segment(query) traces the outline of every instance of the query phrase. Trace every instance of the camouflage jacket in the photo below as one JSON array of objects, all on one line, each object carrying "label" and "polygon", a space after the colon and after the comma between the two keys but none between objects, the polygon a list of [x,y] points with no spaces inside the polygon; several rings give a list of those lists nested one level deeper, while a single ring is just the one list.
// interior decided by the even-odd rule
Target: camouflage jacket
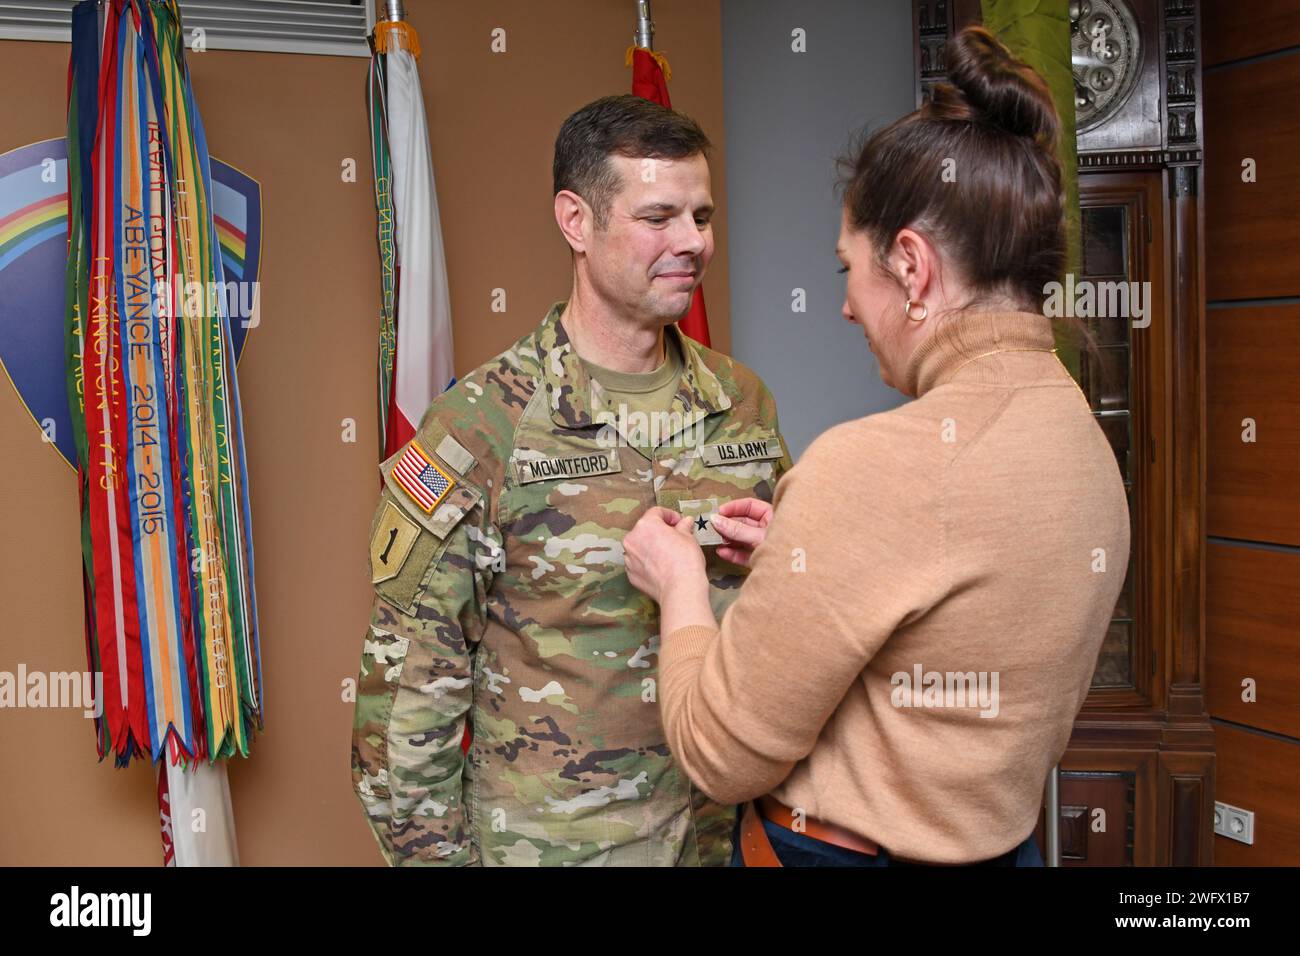
[{"label": "camouflage jacket", "polygon": [[[624,419],[579,360],[560,322],[560,302],[538,328],[439,396],[424,415],[415,438],[381,466],[385,484],[371,530],[371,566],[376,598],[362,656],[353,735],[352,778],[369,823],[390,865],[726,865],[736,808],[718,804],[693,785],[669,754],[656,703],[658,608],[626,578],[621,540],[648,508],[658,504],[705,515],[723,501],[752,495],[770,501],[779,475],[789,467],[771,395],[752,371],[670,329],[685,360],[680,385],[650,458],[623,438],[640,423]],[[712,602],[719,617],[737,593],[745,572],[705,549]],[[460,741],[468,716],[473,740],[464,758]]]}]

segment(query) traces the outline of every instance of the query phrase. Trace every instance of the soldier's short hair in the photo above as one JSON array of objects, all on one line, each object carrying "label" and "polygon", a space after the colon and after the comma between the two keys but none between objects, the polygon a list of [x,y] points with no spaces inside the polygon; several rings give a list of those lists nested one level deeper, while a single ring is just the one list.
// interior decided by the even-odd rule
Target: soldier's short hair
[{"label": "soldier's short hair", "polygon": [[620,186],[618,175],[607,159],[613,154],[634,158],[679,159],[703,153],[711,147],[711,143],[699,125],[686,115],[631,94],[606,96],[581,108],[565,120],[556,139],[553,164],[553,195],[565,189],[578,194],[592,207],[597,227],[604,228],[608,221],[610,205]]}]

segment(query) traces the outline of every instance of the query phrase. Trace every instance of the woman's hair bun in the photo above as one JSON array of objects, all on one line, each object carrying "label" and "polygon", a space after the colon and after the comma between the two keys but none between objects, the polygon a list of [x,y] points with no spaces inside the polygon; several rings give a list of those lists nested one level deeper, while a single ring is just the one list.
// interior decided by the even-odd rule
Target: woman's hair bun
[{"label": "woman's hair bun", "polygon": [[945,50],[948,84],[938,84],[933,90],[929,114],[937,119],[961,119],[993,125],[1015,135],[1031,138],[1046,147],[1054,144],[1060,124],[1050,93],[1042,77],[1030,66],[1017,58],[985,27],[969,26],[947,42]]}]

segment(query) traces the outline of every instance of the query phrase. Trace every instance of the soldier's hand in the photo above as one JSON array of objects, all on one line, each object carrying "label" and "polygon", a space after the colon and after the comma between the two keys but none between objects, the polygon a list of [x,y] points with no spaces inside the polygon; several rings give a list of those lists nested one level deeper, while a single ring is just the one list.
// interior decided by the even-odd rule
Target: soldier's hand
[{"label": "soldier's hand", "polygon": [[653,507],[645,513],[623,540],[626,568],[629,579],[634,586],[661,604],[663,594],[684,582],[705,581],[705,558],[700,545],[695,541],[690,522],[679,513],[662,507]]},{"label": "soldier's hand", "polygon": [[742,566],[748,566],[754,549],[764,540],[773,512],[772,504],[756,498],[751,497],[726,502],[720,506],[710,525],[725,539],[725,543],[717,547],[717,555],[723,559]]}]

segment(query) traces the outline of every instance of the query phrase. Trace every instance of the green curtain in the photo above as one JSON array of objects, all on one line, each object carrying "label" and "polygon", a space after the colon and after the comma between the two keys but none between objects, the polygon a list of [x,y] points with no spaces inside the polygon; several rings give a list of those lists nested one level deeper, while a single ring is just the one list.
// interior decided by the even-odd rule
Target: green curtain
[{"label": "green curtain", "polygon": [[[1014,53],[1041,74],[1047,83],[1061,121],[1062,129],[1058,150],[1061,161],[1067,198],[1066,208],[1068,239],[1067,272],[1077,274],[1079,270],[1081,239],[1077,171],[1074,84],[1071,66],[1070,23],[1067,0],[981,0],[984,25]],[[1058,339],[1058,355],[1076,378],[1080,375],[1078,348],[1074,342]]]}]

